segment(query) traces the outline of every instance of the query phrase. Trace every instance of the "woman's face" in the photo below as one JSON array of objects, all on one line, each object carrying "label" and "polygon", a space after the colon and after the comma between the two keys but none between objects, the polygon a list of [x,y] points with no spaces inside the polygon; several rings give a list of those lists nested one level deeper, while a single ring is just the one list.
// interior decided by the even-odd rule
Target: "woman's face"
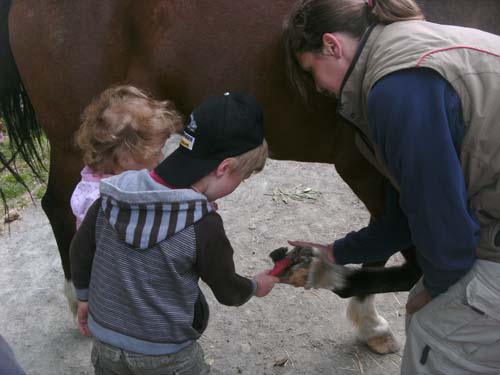
[{"label": "woman's face", "polygon": [[344,34],[324,34],[323,38],[324,44],[321,52],[304,52],[297,55],[297,61],[304,71],[310,74],[315,84],[316,90],[321,93],[332,95],[338,97],[343,80],[350,66],[352,59],[357,47],[358,42]]},{"label": "woman's face", "polygon": [[310,74],[315,84],[316,90],[321,93],[338,97],[343,79],[347,71],[348,67],[346,68],[342,65],[339,62],[334,56],[310,52],[304,52],[298,56],[298,61],[303,70],[309,74]]}]

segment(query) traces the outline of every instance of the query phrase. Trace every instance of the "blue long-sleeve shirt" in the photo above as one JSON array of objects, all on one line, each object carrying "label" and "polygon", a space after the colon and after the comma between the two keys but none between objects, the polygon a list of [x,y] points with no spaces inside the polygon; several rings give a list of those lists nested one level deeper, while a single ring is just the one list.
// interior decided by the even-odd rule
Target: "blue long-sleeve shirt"
[{"label": "blue long-sleeve shirt", "polygon": [[424,284],[431,295],[435,296],[443,292],[469,271],[475,260],[475,249],[479,236],[479,225],[468,208],[467,193],[459,158],[464,129],[460,99],[450,84],[434,71],[426,69],[411,69],[393,73],[383,78],[373,87],[368,100],[368,112],[369,124],[376,144],[390,172],[399,185],[399,193],[387,182],[385,213],[360,231],[350,233],[344,238],[334,242],[334,255],[338,264],[361,263],[385,259],[396,252],[414,244],[417,249],[417,258],[424,274]]}]

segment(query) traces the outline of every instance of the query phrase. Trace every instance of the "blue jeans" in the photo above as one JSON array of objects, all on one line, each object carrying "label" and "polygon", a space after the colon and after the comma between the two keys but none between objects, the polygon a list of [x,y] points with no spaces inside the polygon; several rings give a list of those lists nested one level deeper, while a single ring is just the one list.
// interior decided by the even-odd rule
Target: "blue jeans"
[{"label": "blue jeans", "polygon": [[203,375],[208,374],[210,370],[208,365],[204,362],[204,354],[200,345],[196,341],[191,345],[183,349],[176,353],[158,356],[153,356],[130,352],[107,344],[94,339],[94,344],[92,350],[91,358],[95,371],[95,375]]}]

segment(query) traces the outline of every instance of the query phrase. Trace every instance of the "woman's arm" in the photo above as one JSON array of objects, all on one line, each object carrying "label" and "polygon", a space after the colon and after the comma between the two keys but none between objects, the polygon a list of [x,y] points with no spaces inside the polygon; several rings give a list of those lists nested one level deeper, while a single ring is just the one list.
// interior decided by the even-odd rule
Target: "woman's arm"
[{"label": "woman's arm", "polygon": [[432,297],[440,294],[468,272],[475,260],[475,249],[479,234],[479,226],[468,207],[467,191],[459,157],[464,128],[460,99],[450,84],[437,73],[428,69],[412,69],[394,73],[384,78],[375,85],[369,97],[368,110],[374,139],[390,172],[399,184],[400,190],[399,202],[402,211],[407,218],[412,240],[417,249],[417,258],[424,274],[424,284]]}]

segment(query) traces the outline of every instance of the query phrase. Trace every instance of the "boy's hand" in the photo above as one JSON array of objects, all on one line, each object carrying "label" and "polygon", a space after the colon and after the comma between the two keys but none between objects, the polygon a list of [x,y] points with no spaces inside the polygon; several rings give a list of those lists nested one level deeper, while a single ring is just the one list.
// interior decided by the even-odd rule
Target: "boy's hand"
[{"label": "boy's hand", "polygon": [[254,279],[257,283],[257,287],[255,291],[255,296],[259,297],[263,297],[270,293],[276,283],[279,282],[279,278],[269,275],[269,270],[260,273],[254,277]]},{"label": "boy's hand", "polygon": [[86,302],[78,301],[77,312],[77,318],[78,322],[79,330],[82,335],[90,337],[91,333],[88,327],[87,319],[88,317],[88,302]]},{"label": "boy's hand", "polygon": [[293,246],[308,247],[313,247],[323,252],[327,258],[331,263],[335,263],[335,259],[333,253],[333,244],[328,244],[326,245],[312,242],[298,241],[288,241],[289,244]]}]

